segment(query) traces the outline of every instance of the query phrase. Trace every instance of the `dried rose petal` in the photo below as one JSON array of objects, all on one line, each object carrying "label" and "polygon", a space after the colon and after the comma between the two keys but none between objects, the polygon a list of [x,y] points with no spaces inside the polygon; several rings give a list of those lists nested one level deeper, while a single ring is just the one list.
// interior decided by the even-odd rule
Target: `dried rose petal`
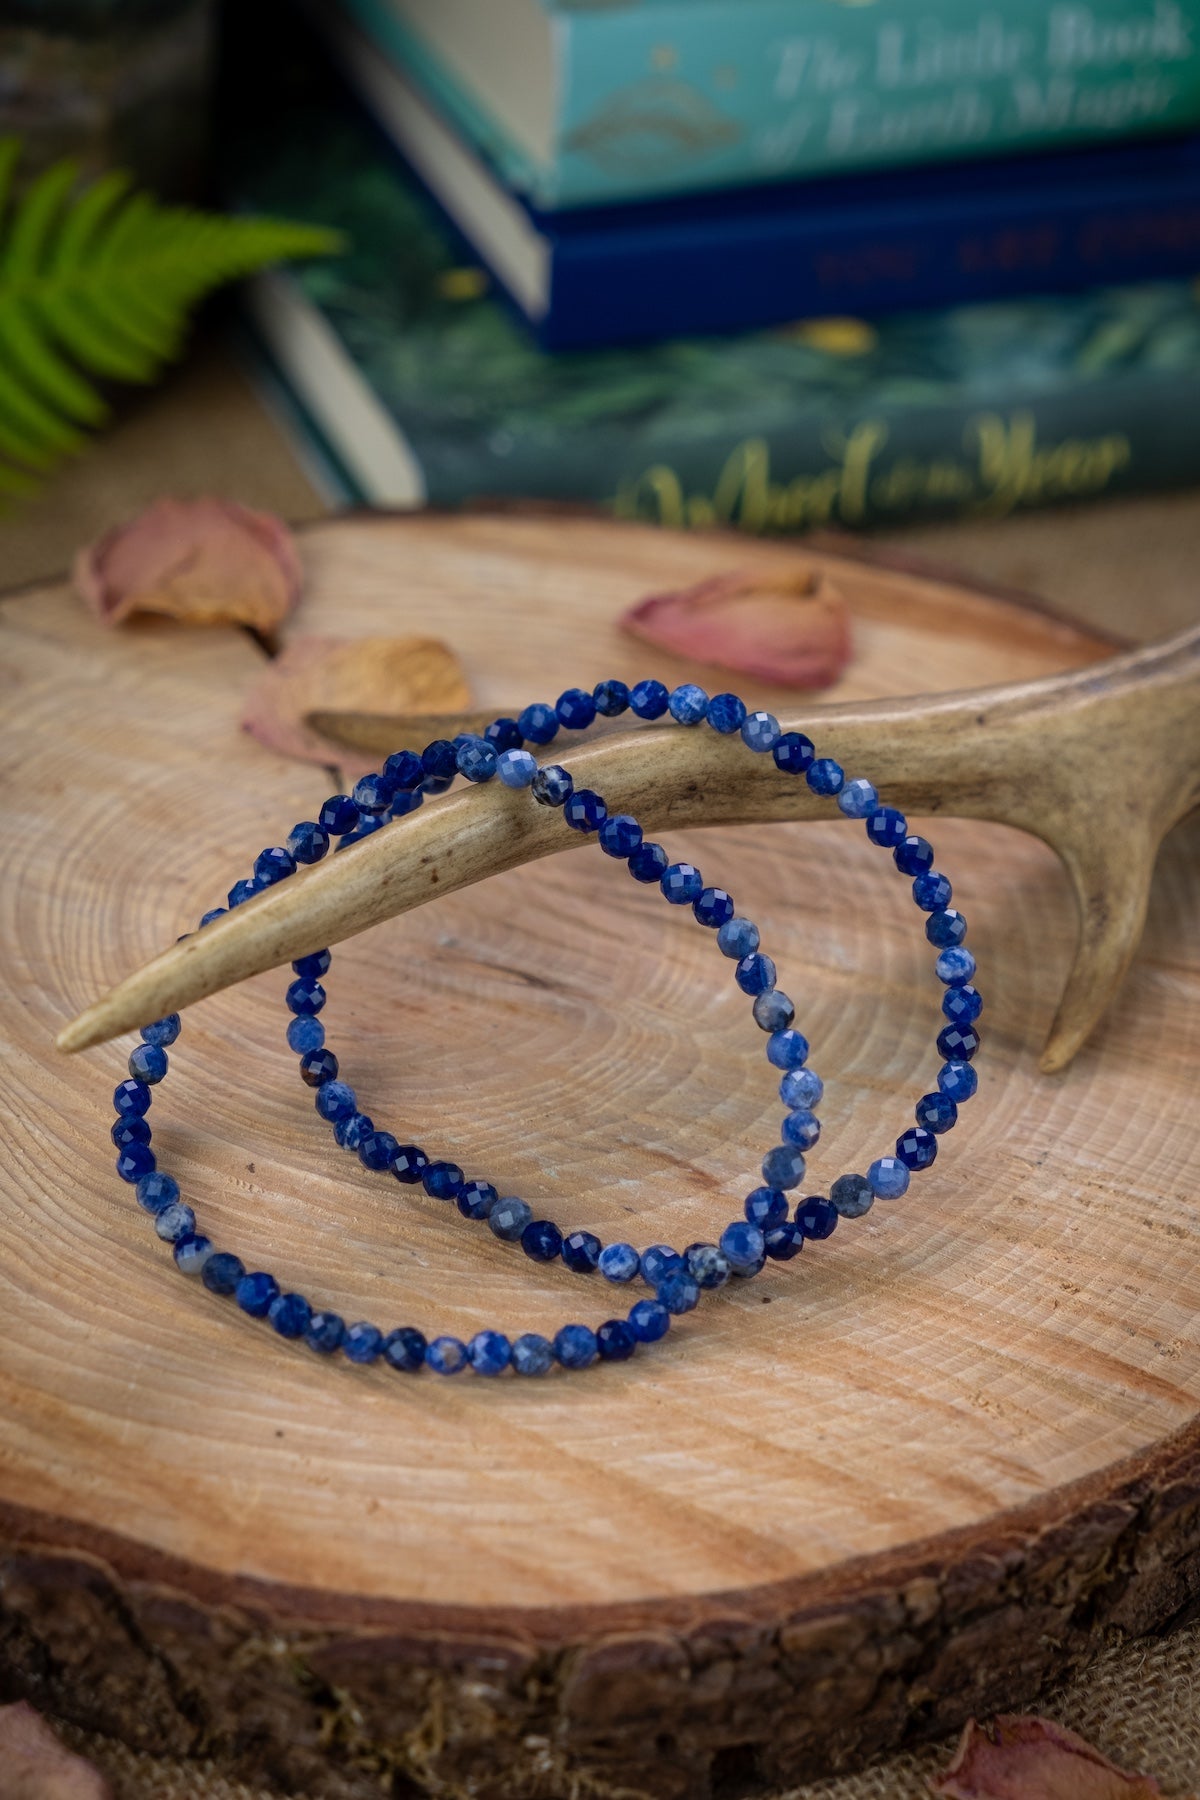
[{"label": "dried rose petal", "polygon": [[947,1800],[1155,1800],[1162,1792],[1156,1780],[1124,1772],[1074,1733],[1052,1721],[1030,1716],[998,1715],[987,1728],[970,1721],[950,1765],[943,1775],[928,1782],[932,1793]]},{"label": "dried rose petal", "polygon": [[0,1800],[111,1800],[111,1787],[92,1765],[66,1749],[33,1708],[23,1701],[0,1708]]},{"label": "dried rose petal", "polygon": [[163,614],[194,624],[238,623],[269,631],[294,608],[302,585],[302,567],[289,531],[274,515],[252,511],[233,502],[212,498],[185,501],[163,498],[124,525],[116,527],[77,553],[73,573],[76,590],[103,624],[115,625],[137,611]]},{"label": "dried rose petal", "polygon": [[[457,713],[469,706],[469,687],[455,653],[440,640],[424,638],[349,638],[298,636],[267,666],[247,698],[242,727],[265,745],[285,755],[326,764],[334,760],[354,774],[376,766],[378,758],[367,751],[357,754],[322,734],[310,723],[314,714],[402,715],[412,713]],[[401,739],[391,736],[392,748]]]},{"label": "dried rose petal", "polygon": [[686,589],[648,597],[624,614],[620,624],[634,635],[688,659],[732,670],[780,686],[810,689],[827,687],[837,680],[852,655],[849,622],[843,598],[824,576],[818,580],[806,569],[789,579],[733,571]]}]

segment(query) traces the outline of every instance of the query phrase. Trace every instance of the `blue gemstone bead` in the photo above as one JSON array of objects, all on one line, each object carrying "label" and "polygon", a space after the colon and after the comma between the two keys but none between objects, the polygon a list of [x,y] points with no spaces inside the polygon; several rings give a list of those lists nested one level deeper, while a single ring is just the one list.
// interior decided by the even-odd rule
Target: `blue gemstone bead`
[{"label": "blue gemstone bead", "polygon": [[597,683],[593,690],[592,697],[598,714],[607,717],[618,716],[628,709],[630,702],[630,691],[626,683],[616,680],[608,680]]},{"label": "blue gemstone bead", "polygon": [[602,798],[592,790],[585,789],[574,792],[564,806],[564,817],[569,826],[581,832],[596,832],[607,817],[607,807]]},{"label": "blue gemstone bead", "polygon": [[790,997],[777,988],[770,988],[756,997],[752,1011],[755,1022],[765,1032],[774,1033],[784,1030],[793,1022],[795,1009]]},{"label": "blue gemstone bead", "polygon": [[554,739],[559,729],[559,722],[555,709],[542,703],[536,703],[525,708],[518,717],[518,725],[524,739],[539,745],[546,745]]},{"label": "blue gemstone bead", "polygon": [[497,753],[498,760],[502,754],[521,748],[523,741],[519,726],[515,720],[507,717],[500,717],[488,724],[483,734],[485,739]]},{"label": "blue gemstone bead", "polygon": [[735,916],[720,927],[717,936],[717,946],[725,956],[739,962],[753,954],[759,948],[760,934],[756,925],[748,919]]},{"label": "blue gemstone bead", "polygon": [[638,1342],[651,1343],[661,1340],[669,1331],[671,1316],[658,1300],[640,1300],[631,1307],[628,1316],[628,1323]]},{"label": "blue gemstone bead", "polygon": [[146,1143],[132,1142],[121,1148],[116,1163],[116,1169],[120,1178],[130,1184],[136,1184],[144,1177],[154,1172],[156,1168],[156,1156]]},{"label": "blue gemstone bead", "polygon": [[788,1261],[795,1257],[802,1249],[805,1235],[801,1226],[791,1221],[787,1221],[770,1229],[764,1233],[764,1246],[766,1255],[773,1260]]},{"label": "blue gemstone bead", "polygon": [[337,1077],[339,1065],[336,1055],[327,1049],[322,1048],[306,1053],[300,1060],[299,1068],[302,1080],[309,1086],[316,1088]]},{"label": "blue gemstone bead", "polygon": [[152,1135],[150,1125],[144,1117],[137,1115],[132,1115],[125,1117],[119,1117],[111,1127],[110,1136],[115,1147],[120,1151],[132,1143],[149,1144]]},{"label": "blue gemstone bead", "polygon": [[341,1347],[346,1358],[355,1364],[366,1365],[376,1361],[382,1350],[383,1334],[375,1325],[362,1321],[348,1327],[345,1332]]},{"label": "blue gemstone bead", "polygon": [[806,772],[806,781],[812,792],[824,796],[832,796],[840,792],[844,782],[844,773],[840,765],[832,759],[822,758],[814,761]]},{"label": "blue gemstone bead", "polygon": [[623,1242],[618,1242],[603,1247],[598,1258],[598,1268],[605,1279],[614,1283],[625,1283],[634,1279],[640,1272],[640,1257],[633,1245]]},{"label": "blue gemstone bead", "polygon": [[567,771],[559,765],[549,765],[540,768],[531,785],[531,791],[535,800],[544,805],[562,807],[571,796],[574,786],[573,779]]},{"label": "blue gemstone bead", "polygon": [[381,828],[385,816],[364,814],[356,828],[341,838],[335,848],[335,853],[345,849]]},{"label": "blue gemstone bead", "polygon": [[841,1176],[832,1184],[829,1199],[841,1217],[857,1218],[869,1211],[874,1201],[874,1193],[868,1181],[861,1174],[849,1173]]},{"label": "blue gemstone bead", "polygon": [[339,1146],[354,1152],[364,1136],[371,1134],[374,1130],[373,1122],[368,1115],[355,1111],[349,1115],[334,1122],[334,1137]]},{"label": "blue gemstone bead", "polygon": [[781,1143],[770,1150],[763,1159],[761,1167],[765,1183],[771,1187],[786,1190],[796,1187],[803,1178],[805,1171],[805,1158],[795,1145]]},{"label": "blue gemstone bead", "polygon": [[178,1014],[174,1013],[141,1028],[140,1035],[145,1043],[167,1048],[177,1040],[181,1029],[181,1022]]},{"label": "blue gemstone bead", "polygon": [[217,907],[211,909],[202,916],[200,922],[201,927],[205,926],[212,922],[218,918],[226,915],[227,907]]},{"label": "blue gemstone bead", "polygon": [[747,1196],[744,1206],[746,1220],[763,1232],[787,1219],[789,1208],[787,1198],[783,1192],[769,1187],[758,1187]]},{"label": "blue gemstone bead", "polygon": [[630,705],[636,716],[649,720],[659,719],[667,710],[669,698],[668,690],[661,682],[652,679],[639,682],[632,689],[630,695]]},{"label": "blue gemstone bead", "polygon": [[700,1290],[699,1285],[684,1265],[668,1272],[656,1289],[656,1298],[674,1317],[693,1310],[699,1302]]},{"label": "blue gemstone bead", "polygon": [[509,1340],[503,1333],[493,1330],[482,1330],[467,1343],[467,1356],[474,1373],[487,1377],[494,1377],[502,1374],[511,1362],[512,1348]]},{"label": "blue gemstone bead", "polygon": [[292,1018],[289,1022],[286,1035],[289,1048],[300,1055],[306,1055],[323,1047],[325,1040],[325,1026],[315,1015],[299,1015]]},{"label": "blue gemstone bead", "polygon": [[786,1116],[783,1122],[781,1135],[785,1141],[792,1144],[806,1152],[812,1148],[819,1139],[821,1127],[819,1121],[812,1112],[806,1109],[797,1109]]},{"label": "blue gemstone bead", "polygon": [[341,1346],[345,1333],[345,1324],[341,1316],[331,1311],[322,1311],[311,1314],[309,1323],[303,1334],[305,1344],[316,1353],[324,1355],[332,1354]]},{"label": "blue gemstone bead", "polygon": [[355,1091],[347,1084],[340,1081],[332,1081],[322,1085],[315,1097],[315,1108],[321,1117],[332,1123],[349,1119],[356,1114],[357,1102]]},{"label": "blue gemstone bead", "polygon": [[980,1036],[973,1025],[947,1024],[937,1036],[937,1050],[946,1062],[971,1062],[980,1046]]},{"label": "blue gemstone bead", "polygon": [[314,979],[299,977],[290,984],[285,995],[285,1003],[291,1012],[298,1015],[306,1014],[315,1015],[323,1009],[326,999],[325,991],[319,982]]},{"label": "blue gemstone bead", "polygon": [[936,1136],[924,1127],[913,1125],[896,1140],[896,1156],[906,1167],[915,1172],[929,1167],[936,1159],[938,1148]]},{"label": "blue gemstone bead", "polygon": [[174,1243],[187,1236],[195,1234],[196,1219],[193,1209],[185,1203],[177,1202],[164,1208],[154,1217],[154,1229],[159,1238],[166,1242]]},{"label": "blue gemstone bead", "polygon": [[289,876],[295,871],[296,861],[289,850],[281,845],[264,849],[255,860],[254,875],[266,886],[273,885]]},{"label": "blue gemstone bead", "polygon": [[734,1274],[743,1277],[756,1273],[761,1266],[765,1256],[765,1247],[762,1230],[743,1219],[731,1222],[722,1233],[719,1242],[720,1249],[728,1261]]},{"label": "blue gemstone bead", "polygon": [[456,1201],[465,1184],[465,1178],[461,1168],[449,1161],[437,1160],[428,1163],[422,1174],[422,1180],[426,1193],[431,1197],[446,1201]]},{"label": "blue gemstone bead", "polygon": [[577,688],[565,690],[558,700],[554,709],[561,725],[572,730],[584,730],[591,726],[596,716],[596,706],[592,694]]},{"label": "blue gemstone bead", "polygon": [[743,957],[735,969],[735,979],[740,989],[749,995],[755,996],[775,987],[777,969],[772,959],[763,953],[756,952]]},{"label": "blue gemstone bead", "polygon": [[192,1233],[176,1240],[173,1246],[173,1254],[176,1265],[182,1273],[192,1276],[200,1276],[208,1260],[215,1252],[211,1240],[201,1234]]},{"label": "blue gemstone bead", "polygon": [[779,1087],[780,1098],[789,1109],[814,1110],[823,1097],[824,1087],[822,1080],[815,1072],[807,1068],[790,1069],[781,1079]]},{"label": "blue gemstone bead", "polygon": [[390,1165],[391,1171],[397,1180],[406,1185],[413,1185],[422,1180],[425,1171],[429,1165],[429,1160],[425,1152],[420,1147],[411,1144],[398,1146]]},{"label": "blue gemstone bead", "polygon": [[935,965],[935,971],[939,979],[947,986],[961,986],[971,982],[977,967],[975,956],[963,946],[952,946],[940,952]]},{"label": "blue gemstone bead", "polygon": [[585,1326],[578,1324],[569,1324],[562,1327],[556,1334],[553,1341],[554,1356],[561,1366],[570,1370],[586,1368],[598,1358],[598,1348],[595,1333]]},{"label": "blue gemstone bead", "polygon": [[744,743],[753,751],[760,753],[772,752],[782,735],[778,720],[768,712],[760,710],[747,715],[740,728],[740,734]]},{"label": "blue gemstone bead", "polygon": [[516,1197],[502,1197],[495,1203],[488,1216],[489,1228],[501,1241],[517,1242],[532,1219],[532,1209],[527,1203]]},{"label": "blue gemstone bead", "polygon": [[669,863],[668,855],[661,845],[651,842],[643,842],[638,849],[628,856],[628,870],[635,880],[647,884],[659,882]]},{"label": "blue gemstone bead", "polygon": [[983,997],[973,985],[964,985],[948,988],[943,995],[942,1010],[945,1017],[953,1023],[964,1025],[974,1023],[983,1009]]},{"label": "blue gemstone bead", "polygon": [[703,879],[699,869],[687,862],[669,865],[660,878],[660,888],[668,902],[676,905],[693,904],[699,899],[704,887]]},{"label": "blue gemstone bead", "polygon": [[600,1359],[607,1361],[627,1361],[636,1351],[637,1339],[628,1322],[612,1318],[598,1327],[596,1334],[597,1346]]},{"label": "blue gemstone bead", "polygon": [[328,851],[330,840],[328,832],[316,821],[301,821],[294,826],[288,836],[286,847],[297,864],[311,865],[322,859]]},{"label": "blue gemstone bead", "polygon": [[160,1045],[152,1043],[142,1043],[135,1046],[129,1057],[128,1068],[130,1077],[149,1085],[154,1085],[161,1081],[167,1073],[169,1060],[166,1052]]},{"label": "blue gemstone bead", "polygon": [[697,726],[704,720],[707,714],[709,698],[705,690],[693,683],[684,683],[671,692],[668,702],[669,711],[676,722],[685,726]]},{"label": "blue gemstone bead", "polygon": [[654,1244],[641,1255],[640,1266],[642,1278],[651,1288],[656,1288],[670,1271],[683,1265],[683,1257],[668,1245],[662,1244]]},{"label": "blue gemstone bead", "polygon": [[815,746],[805,734],[788,731],[781,736],[772,751],[774,761],[782,771],[798,775],[806,773],[815,759]]},{"label": "blue gemstone bead", "polygon": [[731,735],[739,731],[746,717],[747,710],[745,704],[736,694],[727,692],[716,695],[708,701],[706,712],[707,721],[714,730],[723,735]]},{"label": "blue gemstone bead", "polygon": [[383,773],[373,772],[361,777],[353,789],[353,800],[360,813],[379,814],[389,810],[394,798],[394,789]]},{"label": "blue gemstone bead", "polygon": [[539,1377],[545,1375],[552,1368],[554,1360],[553,1345],[543,1336],[536,1333],[527,1333],[518,1338],[512,1345],[511,1359],[514,1370],[518,1375],[526,1377]]},{"label": "blue gemstone bead", "polygon": [[264,886],[258,877],[242,879],[234,883],[227,895],[227,902],[230,910],[234,909],[258,893],[264,891]]},{"label": "blue gemstone bead", "polygon": [[277,1295],[268,1309],[268,1321],[279,1336],[292,1340],[302,1337],[308,1328],[312,1317],[311,1305],[304,1295],[294,1292],[285,1292]]},{"label": "blue gemstone bead", "polygon": [[234,1295],[245,1272],[244,1265],[239,1257],[229,1252],[216,1252],[208,1259],[202,1273],[203,1285],[211,1292],[221,1297],[230,1297]]},{"label": "blue gemstone bead", "polygon": [[491,1184],[479,1181],[472,1181],[465,1184],[457,1197],[457,1206],[463,1216],[475,1220],[486,1219],[499,1198],[497,1191]]},{"label": "blue gemstone bead", "polygon": [[948,948],[960,945],[967,934],[967,922],[965,916],[955,909],[941,909],[930,914],[926,922],[925,934],[929,942],[939,948]]},{"label": "blue gemstone bead", "polygon": [[563,1239],[561,1253],[562,1259],[567,1268],[574,1272],[591,1273],[597,1268],[602,1245],[600,1239],[590,1232],[579,1230],[570,1233]]},{"label": "blue gemstone bead", "polygon": [[875,1160],[867,1170],[867,1182],[877,1199],[890,1200],[901,1197],[906,1193],[910,1183],[910,1174],[908,1169],[898,1157],[886,1156]]},{"label": "blue gemstone bead", "polygon": [[931,870],[934,858],[933,848],[928,840],[918,834],[909,834],[893,849],[893,857],[897,867],[904,874],[914,877]]},{"label": "blue gemstone bead", "polygon": [[175,1178],[161,1171],[153,1170],[137,1180],[135,1191],[138,1204],[147,1212],[155,1215],[179,1200],[180,1193],[179,1184]]},{"label": "blue gemstone bead", "polygon": [[952,886],[948,878],[940,872],[931,869],[915,876],[912,885],[913,900],[922,911],[933,912],[947,907],[952,897]]},{"label": "blue gemstone bead", "polygon": [[116,1113],[125,1118],[143,1116],[151,1105],[152,1095],[149,1086],[139,1080],[130,1079],[121,1082],[114,1091],[113,1102]]},{"label": "blue gemstone bead", "polygon": [[497,771],[503,785],[512,789],[520,789],[530,786],[536,775],[538,766],[533,756],[526,750],[519,748],[509,748],[500,753],[497,760]]},{"label": "blue gemstone bead", "polygon": [[643,840],[643,830],[633,816],[622,814],[605,817],[599,828],[599,843],[604,852],[613,858],[628,858],[641,847]]},{"label": "blue gemstone bead", "polygon": [[957,1106],[953,1100],[941,1092],[925,1094],[916,1104],[915,1115],[918,1124],[935,1133],[940,1133],[952,1128],[957,1120]]},{"label": "blue gemstone bead", "polygon": [[684,1253],[684,1264],[687,1270],[700,1289],[707,1291],[715,1290],[726,1284],[731,1277],[732,1269],[728,1259],[716,1244],[700,1242],[688,1246]]},{"label": "blue gemstone bead", "polygon": [[337,794],[326,800],[319,813],[319,825],[331,837],[340,837],[353,830],[359,820],[359,809],[351,798],[343,794]]},{"label": "blue gemstone bead", "polygon": [[493,747],[480,738],[465,745],[458,751],[457,766],[460,773],[471,782],[482,783],[494,778],[497,768],[497,754]]},{"label": "blue gemstone bead", "polygon": [[412,750],[404,749],[388,756],[382,766],[382,772],[395,791],[410,791],[421,787],[427,773],[422,757]]},{"label": "blue gemstone bead", "polygon": [[520,1241],[525,1254],[533,1260],[548,1262],[558,1257],[562,1247],[562,1236],[556,1225],[550,1220],[531,1220],[522,1232]]},{"label": "blue gemstone bead", "polygon": [[321,978],[329,971],[332,959],[330,950],[326,948],[294,960],[291,966],[295,975],[308,978]]},{"label": "blue gemstone bead", "polygon": [[795,1223],[800,1227],[805,1236],[817,1240],[823,1240],[829,1237],[837,1226],[839,1215],[837,1208],[823,1196],[811,1196],[797,1202],[794,1214]]},{"label": "blue gemstone bead", "polygon": [[718,929],[734,916],[734,904],[730,895],[724,890],[707,886],[693,902],[693,913],[699,923],[711,929]]},{"label": "blue gemstone bead", "polygon": [[847,817],[854,819],[867,819],[878,807],[878,792],[871,783],[858,777],[845,784],[837,798],[838,809]]},{"label": "blue gemstone bead", "polygon": [[272,1303],[279,1293],[278,1283],[268,1272],[245,1273],[238,1281],[234,1297],[239,1307],[252,1317],[260,1318],[266,1316]]},{"label": "blue gemstone bead", "polygon": [[424,1366],[428,1342],[420,1331],[412,1327],[397,1327],[384,1337],[381,1353],[385,1361],[397,1371],[416,1373]]},{"label": "blue gemstone bead", "polygon": [[907,832],[907,819],[903,813],[891,806],[881,806],[869,816],[866,822],[866,832],[870,841],[882,848],[893,849],[902,842]]},{"label": "blue gemstone bead", "polygon": [[441,738],[432,741],[422,751],[421,758],[426,784],[430,782],[450,784],[457,772],[457,749],[452,740]]},{"label": "blue gemstone bead", "polygon": [[803,1034],[793,1028],[775,1031],[768,1039],[766,1049],[768,1061],[775,1067],[786,1070],[802,1066],[807,1059],[810,1046]]}]

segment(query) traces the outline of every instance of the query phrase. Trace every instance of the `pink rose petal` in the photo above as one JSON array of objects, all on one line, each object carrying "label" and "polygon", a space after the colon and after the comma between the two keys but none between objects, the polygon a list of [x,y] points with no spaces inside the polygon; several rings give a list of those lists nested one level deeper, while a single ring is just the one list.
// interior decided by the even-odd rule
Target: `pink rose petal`
[{"label": "pink rose petal", "polygon": [[0,1800],[111,1800],[111,1788],[103,1776],[89,1762],[67,1750],[36,1711],[24,1701],[0,1708]]},{"label": "pink rose petal", "polygon": [[1154,1800],[1162,1794],[1158,1783],[1149,1777],[1125,1773],[1074,1733],[1052,1721],[1030,1716],[998,1715],[987,1728],[970,1721],[949,1767],[943,1775],[928,1782],[932,1793],[946,1800]]},{"label": "pink rose petal", "polygon": [[807,569],[790,581],[734,571],[685,589],[647,597],[622,616],[621,625],[633,635],[690,660],[711,664],[780,686],[810,689],[827,687],[837,680],[851,657],[849,618],[842,598],[825,579],[818,586]]}]

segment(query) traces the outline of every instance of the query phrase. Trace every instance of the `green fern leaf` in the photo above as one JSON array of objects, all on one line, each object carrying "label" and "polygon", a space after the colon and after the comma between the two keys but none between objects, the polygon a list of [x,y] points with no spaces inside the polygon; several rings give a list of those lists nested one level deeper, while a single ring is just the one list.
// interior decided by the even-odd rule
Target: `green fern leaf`
[{"label": "green fern leaf", "polygon": [[86,445],[85,430],[102,423],[109,409],[96,380],[149,383],[182,348],[192,308],[212,290],[278,261],[332,254],[343,244],[337,232],[270,219],[222,216],[160,204],[147,194],[131,192],[129,176],[111,171],[76,193],[77,171],[69,160],[54,165],[36,180],[14,209],[10,196],[19,147],[14,139],[0,139],[0,496],[16,498],[34,489],[37,476]]}]

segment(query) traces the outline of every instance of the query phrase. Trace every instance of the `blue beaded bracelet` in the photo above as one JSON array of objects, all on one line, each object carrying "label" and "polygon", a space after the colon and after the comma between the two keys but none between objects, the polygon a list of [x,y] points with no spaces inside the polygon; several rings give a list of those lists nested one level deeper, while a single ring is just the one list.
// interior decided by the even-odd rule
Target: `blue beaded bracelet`
[{"label": "blue beaded bracelet", "polygon": [[[157,1168],[146,1115],[180,1029],[178,1014],[146,1026],[129,1060],[129,1077],[114,1090],[116,1167],[173,1251],[178,1269],[314,1352],[416,1372],[538,1375],[627,1358],[667,1334],[673,1318],[695,1309],[702,1293],[757,1274],[768,1261],[790,1261],[809,1239],[827,1239],[841,1218],[861,1218],[877,1200],[896,1200],[937,1157],[939,1136],[956,1124],[958,1106],[976,1092],[977,1021],[982,1007],[963,915],[951,906],[951,882],[933,867],[933,847],[861,777],[849,780],[834,760],[817,757],[813,741],[728,693],[710,697],[695,683],[675,688],[648,679],[631,688],[618,680],[564,692],[553,707],[538,702],[484,730],[400,752],[291,830],[285,845],[267,847],[200,927],[305,866],[418,808],[426,795],[445,792],[456,778],[529,789],[535,802],[561,811],[567,827],[596,838],[601,850],[712,932],[763,1032],[785,1111],[779,1141],[762,1158],[761,1181],[715,1243],[637,1248],[535,1217],[529,1204],[375,1125],[344,1080],[320,1019],[331,956],[327,948],[292,963],[287,1040],[337,1142],[368,1167],[451,1205],[539,1263],[560,1260],[570,1270],[619,1287],[641,1280],[653,1293],[597,1327],[569,1322],[552,1337],[481,1330],[469,1342],[403,1325],[387,1332],[366,1321],[352,1324],[215,1246],[200,1231],[175,1179]],[[527,748],[626,712],[733,735],[857,819],[911,883],[944,988],[936,1088],[917,1100],[914,1122],[864,1174],[842,1173],[824,1194],[789,1201],[806,1174],[806,1155],[819,1141],[823,1081],[807,1064],[809,1047],[754,924],[690,862],[673,862],[629,814],[610,814],[600,794],[577,787],[562,764],[539,764]]]}]

